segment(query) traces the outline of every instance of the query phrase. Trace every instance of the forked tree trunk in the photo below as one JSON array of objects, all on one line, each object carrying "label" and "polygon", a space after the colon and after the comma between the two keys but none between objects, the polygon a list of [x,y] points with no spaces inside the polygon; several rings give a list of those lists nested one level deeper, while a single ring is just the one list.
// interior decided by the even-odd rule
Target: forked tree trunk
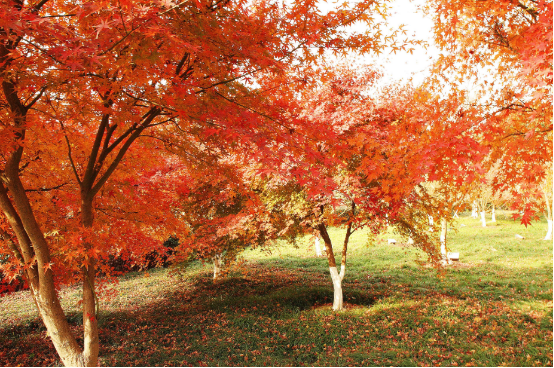
[{"label": "forked tree trunk", "polygon": [[320,224],[318,228],[325,245],[328,261],[331,279],[333,284],[334,294],[332,310],[339,311],[343,309],[343,302],[342,281],[345,275],[347,249],[349,238],[352,232],[352,225],[349,223],[345,237],[342,253],[341,262],[341,267],[340,274],[337,269],[331,240],[327,232],[325,224]]},{"label": "forked tree trunk", "polygon": [[481,217],[481,221],[482,227],[486,227],[486,224],[485,211],[481,211],[480,213]]},{"label": "forked tree trunk", "polygon": [[[0,46],[0,71],[1,87],[12,124],[14,150],[5,156],[5,169],[0,168],[0,206],[18,241],[11,246],[14,256],[25,264],[25,273],[33,298],[55,348],[65,366],[97,366],[99,346],[96,309],[97,305],[95,290],[95,261],[91,260],[80,266],[83,285],[83,350],[79,345],[71,331],[55,289],[51,263],[50,249],[38,222],[19,176],[20,166],[24,148],[27,123],[26,118],[27,112],[40,98],[45,89],[29,102],[18,95],[20,88],[8,74],[8,67],[13,61],[14,51],[22,37],[15,42],[5,39],[8,33],[4,32]],[[110,124],[110,113],[103,113],[84,173],[81,178],[71,156],[71,146],[67,135],[69,161],[81,190],[81,222],[86,229],[93,226],[93,199],[116,169],[131,145],[162,111],[159,107],[154,106],[121,134],[119,138],[111,140],[117,127],[115,123]],[[37,11],[47,2],[42,0],[33,7]],[[107,98],[104,105],[108,109],[113,102]],[[111,162],[107,163],[109,154],[114,156]],[[90,249],[91,245],[84,243],[85,248]]]},{"label": "forked tree trunk", "polygon": [[[54,346],[64,365],[69,366],[98,366],[98,335],[96,325],[95,305],[90,306],[89,301],[94,298],[94,263],[83,269],[83,274],[89,281],[83,291],[84,311],[83,321],[85,333],[84,339],[85,349],[81,349],[72,332],[63,310],[55,288],[53,273],[51,267],[51,258],[50,249],[34,213],[30,202],[20,178],[20,164],[25,146],[26,124],[26,116],[31,105],[24,105],[18,95],[17,88],[11,78],[2,78],[2,89],[13,117],[13,142],[16,148],[5,158],[5,165],[0,177],[0,207],[19,243],[12,248],[15,257],[23,262],[27,266],[24,272],[37,309]],[[0,68],[0,73],[5,77],[5,69],[11,60],[9,56],[10,51],[5,48],[6,43],[0,43],[0,54],[3,62]]]},{"label": "forked tree trunk", "polygon": [[[55,289],[52,271],[49,267],[51,260],[49,249],[45,238],[33,214],[29,203],[19,178],[6,175],[11,179],[7,181],[13,199],[12,203],[4,187],[0,187],[0,206],[15,233],[22,251],[17,251],[25,260],[25,264],[32,264],[32,256],[36,259],[36,267],[29,268],[26,273],[31,293],[50,338],[64,365],[73,366],[98,365],[97,358],[89,360],[91,349],[83,352],[71,331]],[[90,344],[90,338],[85,341]]]}]

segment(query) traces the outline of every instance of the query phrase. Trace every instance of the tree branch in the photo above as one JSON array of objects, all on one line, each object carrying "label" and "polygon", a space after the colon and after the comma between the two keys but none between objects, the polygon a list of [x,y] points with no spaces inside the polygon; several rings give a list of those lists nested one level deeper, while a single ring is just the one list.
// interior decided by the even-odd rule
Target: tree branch
[{"label": "tree branch", "polygon": [[[150,111],[143,116],[144,121],[140,125],[135,128],[125,142],[124,142],[117,155],[109,166],[105,173],[101,177],[96,184],[94,184],[90,190],[89,195],[94,196],[102,187],[111,175],[113,173],[124,156],[132,143],[138,138],[144,129],[146,129],[153,120],[158,116],[161,111],[158,107],[153,107]],[[130,133],[129,129],[126,133]],[[113,145],[112,149],[116,147]]]},{"label": "tree branch", "polygon": [[49,191],[53,190],[58,189],[68,184],[69,183],[62,183],[62,184],[52,187],[36,189],[25,189],[25,192],[42,192]]}]

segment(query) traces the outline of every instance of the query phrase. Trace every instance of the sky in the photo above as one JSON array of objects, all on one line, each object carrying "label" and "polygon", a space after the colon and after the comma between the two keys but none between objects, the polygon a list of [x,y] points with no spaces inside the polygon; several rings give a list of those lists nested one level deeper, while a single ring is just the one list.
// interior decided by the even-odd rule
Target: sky
[{"label": "sky", "polygon": [[[359,61],[363,63],[374,62],[382,67],[384,72],[383,84],[388,84],[397,81],[407,81],[411,76],[415,85],[421,84],[427,75],[430,67],[439,54],[439,50],[434,46],[432,34],[432,29],[433,23],[431,18],[426,16],[417,8],[424,5],[425,0],[391,0],[390,7],[390,14],[386,21],[387,27],[390,29],[399,28],[402,24],[407,32],[406,36],[414,40],[422,40],[428,43],[427,50],[422,46],[414,46],[415,49],[412,54],[405,52],[390,53],[386,52],[378,56],[368,56]],[[323,6],[323,11],[330,9],[336,6],[332,0]]]},{"label": "sky", "polygon": [[407,32],[407,36],[414,39],[427,41],[428,45],[427,49],[421,46],[416,46],[412,55],[407,52],[398,52],[395,54],[384,55],[385,61],[382,56],[380,59],[383,64],[385,72],[385,79],[393,81],[404,80],[408,79],[412,77],[416,85],[421,83],[428,74],[428,70],[440,52],[434,45],[433,40],[432,29],[433,23],[431,18],[424,15],[422,11],[418,11],[418,6],[424,5],[424,1],[418,0],[397,0],[392,3],[391,14],[387,21],[389,27],[398,27],[403,24]]}]

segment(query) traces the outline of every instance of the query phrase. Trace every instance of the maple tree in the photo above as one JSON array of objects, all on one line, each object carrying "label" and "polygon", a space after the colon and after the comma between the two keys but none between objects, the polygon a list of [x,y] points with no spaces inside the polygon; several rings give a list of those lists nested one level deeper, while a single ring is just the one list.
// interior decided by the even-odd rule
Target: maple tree
[{"label": "maple tree", "polygon": [[[152,239],[163,239],[173,232],[169,222],[152,209],[152,198],[160,198],[163,181],[151,180],[159,170],[158,165],[171,169],[162,150],[171,146],[197,159],[208,151],[237,145],[238,141],[263,147],[270,138],[281,141],[292,134],[293,129],[281,123],[279,108],[271,109],[261,96],[271,92],[260,88],[252,92],[254,83],[266,88],[302,82],[302,70],[322,58],[326,49],[341,54],[353,49],[363,53],[380,50],[386,45],[381,38],[380,25],[374,18],[382,12],[374,1],[362,1],[349,8],[348,3],[326,14],[319,13],[315,1],[281,4],[269,1],[254,2],[215,0],[153,3],[149,1],[100,1],[75,3],[61,0],[24,1],[14,0],[0,4],[0,76],[2,80],[2,100],[0,205],[2,209],[2,228],[8,233],[1,245],[9,247],[12,261],[24,274],[48,332],[63,363],[67,365],[97,365],[99,348],[97,318],[96,274],[107,254],[123,252],[129,244],[142,244],[135,250],[156,248]],[[58,283],[76,281],[83,284],[83,348],[79,345],[68,324],[56,293]],[[355,22],[370,24],[373,32],[349,34],[342,28]],[[286,68],[294,70],[297,80],[282,80],[280,71]],[[170,196],[166,201],[160,199],[160,208],[172,208]],[[109,246],[115,237],[121,239],[113,249]],[[109,215],[116,216],[120,221],[108,221]],[[143,175],[152,162],[150,176]],[[130,211],[131,198],[135,208]]]},{"label": "maple tree", "polygon": [[[520,184],[541,182],[545,175],[543,167],[552,161],[552,2],[541,0],[522,0],[480,1],[469,0],[455,1],[430,0],[427,4],[427,9],[433,16],[435,24],[435,42],[444,52],[438,59],[429,85],[444,89],[446,84],[453,90],[462,91],[470,80],[472,97],[467,99],[466,110],[476,110],[475,134],[490,151],[489,165],[500,163],[497,176],[490,181],[494,191],[506,192],[510,189],[515,197],[520,195],[515,188]],[[521,221],[527,225],[534,214],[529,208],[521,207],[524,198],[513,202],[516,209],[523,210]]]},{"label": "maple tree", "polygon": [[[141,265],[151,253],[161,260],[166,250],[162,242],[171,235],[199,240],[195,246],[207,256],[216,255],[233,239],[240,239],[238,248],[268,236],[250,229],[264,223],[272,237],[296,235],[300,225],[316,229],[324,240],[336,297],[335,309],[340,309],[349,233],[359,226],[381,227],[388,219],[437,260],[436,244],[425,231],[427,215],[441,212],[416,189],[421,182],[440,180],[455,184],[472,179],[472,167],[489,150],[494,161],[502,157],[503,174],[518,183],[536,177],[551,159],[551,43],[552,5],[546,1],[493,4],[485,9],[475,2],[435,2],[442,45],[450,45],[459,52],[439,66],[435,75],[442,77],[455,59],[471,66],[484,61],[477,52],[498,56],[503,83],[511,79],[513,64],[520,84],[506,91],[492,108],[464,107],[465,94],[456,90],[446,98],[435,92],[393,86],[370,99],[368,89],[378,75],[372,71],[325,71],[320,61],[328,54],[381,52],[386,46],[398,51],[407,45],[395,41],[396,33],[385,37],[377,20],[387,8],[371,0],[341,6],[322,15],[315,1],[300,1],[284,4],[274,1],[193,0],[180,2],[120,1],[71,2],[62,0],[13,0],[0,3],[0,76],[2,83],[0,141],[0,235],[3,254],[8,254],[10,263],[2,268],[12,277],[23,274],[44,324],[64,365],[98,365],[97,274],[111,275],[110,257],[120,257]],[[56,291],[61,283],[81,282],[83,294],[83,347],[78,343],[66,319]],[[212,184],[193,163],[215,163],[223,157],[243,164],[246,187],[234,186],[214,168]],[[206,218],[220,233],[210,232],[200,217],[185,223],[177,210],[192,188],[195,192],[188,204],[189,216],[202,215],[202,205],[209,201],[216,216]],[[484,40],[460,37],[459,25],[470,26],[501,45],[464,54],[468,45]],[[340,274],[337,269],[327,226],[347,226]],[[252,193],[257,184],[277,197],[283,211],[277,215]],[[371,30],[356,35],[344,29],[360,21]],[[456,22],[457,12],[466,14],[464,22]],[[512,184],[508,181],[496,181],[497,188]],[[254,214],[265,214],[251,223]]]},{"label": "maple tree", "polygon": [[178,264],[181,260],[189,258],[204,259],[212,259],[214,267],[213,278],[214,282],[219,280],[225,272],[225,268],[235,261],[239,253],[248,247],[264,246],[269,239],[275,239],[275,233],[266,226],[264,208],[258,196],[252,189],[251,184],[246,181],[240,168],[233,165],[213,162],[212,166],[194,169],[195,176],[180,177],[181,184],[177,189],[179,196],[179,202],[175,210],[180,212],[178,218],[185,223],[190,230],[190,236],[184,239],[180,246],[181,252],[175,259]]},{"label": "maple tree", "polygon": [[[461,184],[453,183],[447,180],[441,181],[426,182],[422,183],[419,189],[422,198],[421,203],[430,203],[430,208],[435,208],[440,209],[438,213],[433,215],[438,215],[440,222],[440,238],[441,264],[450,264],[451,262],[447,255],[447,238],[449,222],[456,217],[456,212],[464,206],[464,203],[470,191],[472,182],[465,182]],[[431,230],[434,230],[432,223]]]},{"label": "maple tree", "polygon": [[[473,125],[470,116],[459,115],[459,100],[443,101],[422,91],[399,86],[387,88],[380,93],[371,90],[380,75],[370,68],[353,71],[343,66],[325,70],[323,82],[310,93],[303,95],[301,117],[320,129],[314,134],[313,152],[320,154],[308,159],[298,158],[269,180],[267,186],[271,189],[263,200],[271,204],[269,211],[287,212],[291,224],[300,224],[309,234],[316,230],[324,243],[334,291],[333,309],[341,310],[343,300],[341,283],[346,273],[346,260],[349,238],[354,230],[367,226],[377,231],[389,223],[394,224],[402,234],[413,237],[416,245],[427,252],[431,260],[439,261],[438,240],[428,230],[427,219],[429,215],[447,213],[443,207],[432,203],[425,191],[417,191],[422,183],[430,179],[454,183],[474,179],[473,159],[467,160],[471,155],[478,159],[483,157],[473,152],[479,146],[468,129]],[[329,226],[341,226],[346,228],[339,272],[332,243],[327,230]]]}]

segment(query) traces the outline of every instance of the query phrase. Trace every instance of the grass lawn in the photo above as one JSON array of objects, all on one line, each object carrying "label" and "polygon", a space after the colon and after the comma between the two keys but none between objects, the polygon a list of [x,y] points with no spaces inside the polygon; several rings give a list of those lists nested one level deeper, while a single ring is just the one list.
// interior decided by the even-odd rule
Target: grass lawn
[{"label": "grass lawn", "polygon": [[[212,284],[210,264],[193,263],[178,276],[167,269],[150,270],[149,275],[134,273],[120,278],[118,285],[109,285],[102,291],[100,323],[101,364],[111,366],[300,366],[304,365],[329,366],[553,366],[552,306],[553,260],[552,242],[541,240],[546,232],[546,220],[526,228],[500,213],[496,224],[482,228],[479,220],[464,216],[458,220],[458,231],[449,233],[448,243],[451,251],[460,252],[460,261],[443,272],[417,264],[416,259],[425,261],[426,257],[415,249],[398,244],[390,246],[385,239],[396,236],[385,233],[370,242],[365,232],[356,232],[351,239],[346,275],[343,285],[346,310],[339,313],[331,311],[332,287],[325,257],[316,258],[311,239],[301,239],[297,248],[281,242],[268,251],[250,250],[243,253],[243,261],[220,283]],[[61,365],[27,291],[0,298],[0,366],[22,365],[26,366]],[[76,332],[82,327],[77,304],[80,297],[77,288],[66,288],[59,292]],[[337,253],[341,250],[343,230],[333,229],[331,233]],[[516,238],[515,233],[525,236],[523,240]]]}]

